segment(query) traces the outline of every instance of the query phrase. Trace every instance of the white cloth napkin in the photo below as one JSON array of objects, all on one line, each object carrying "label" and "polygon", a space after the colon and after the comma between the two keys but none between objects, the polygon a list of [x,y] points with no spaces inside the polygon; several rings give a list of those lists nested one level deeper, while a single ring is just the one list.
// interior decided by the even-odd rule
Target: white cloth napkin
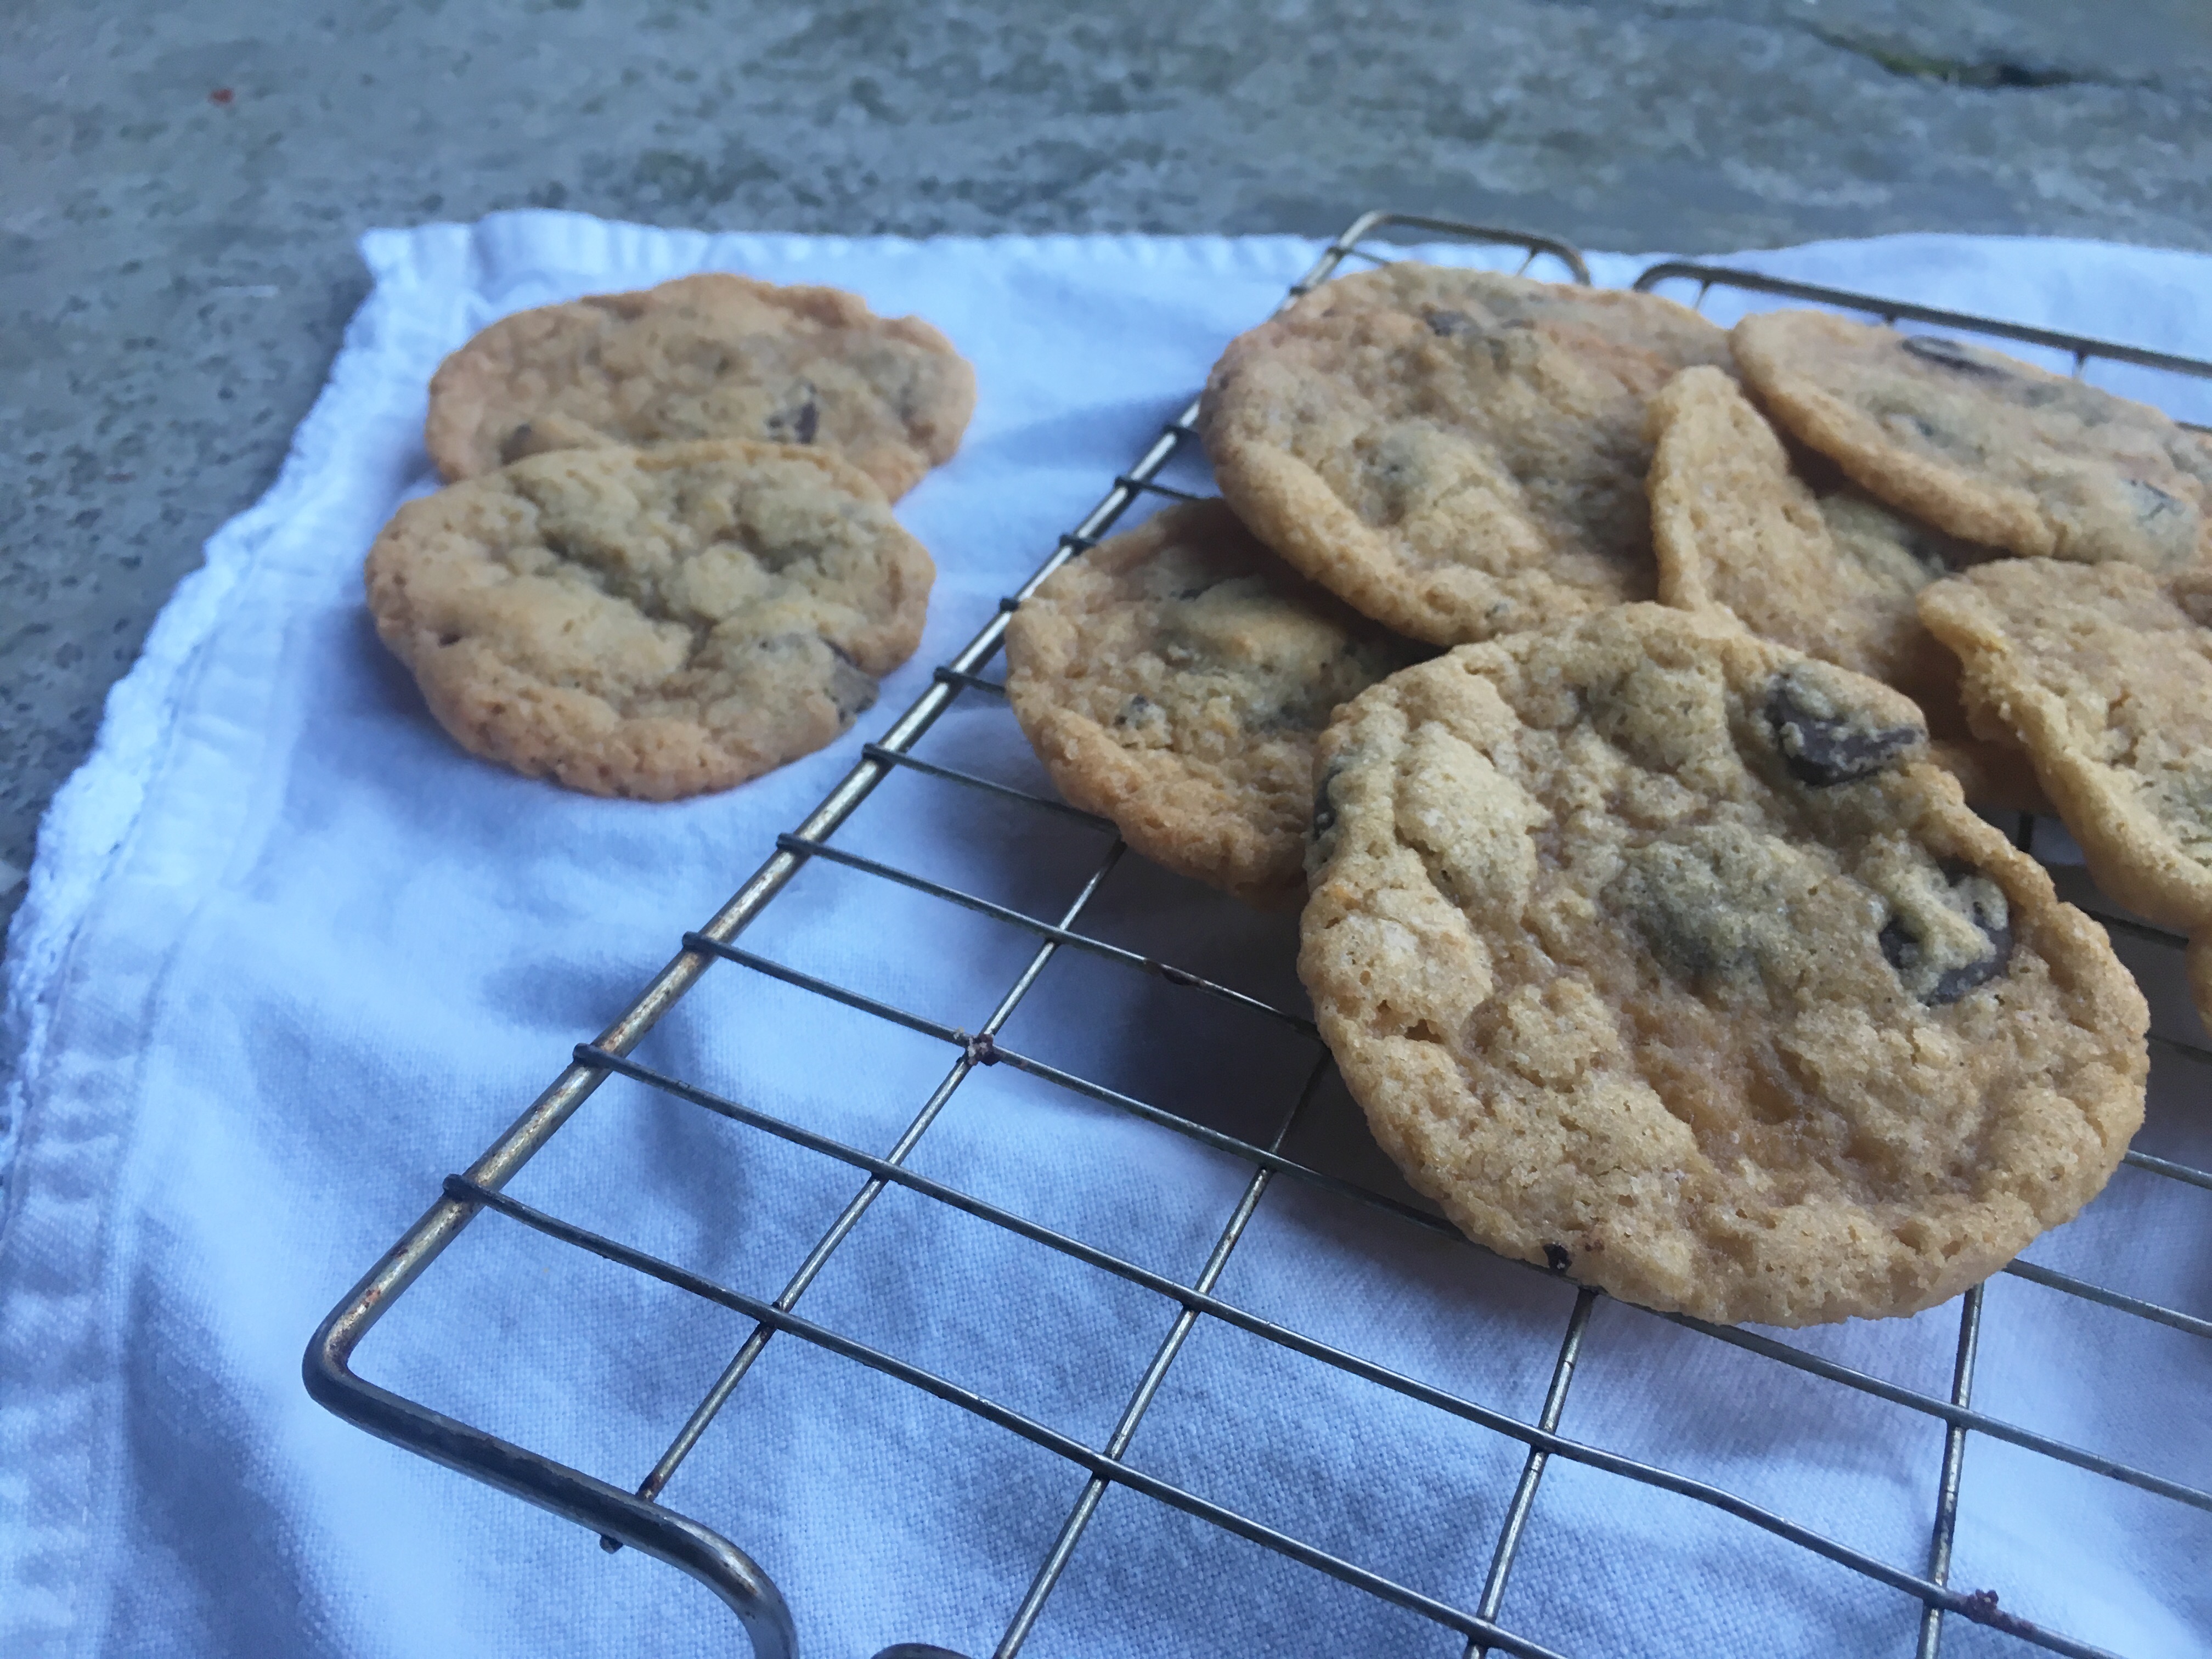
[{"label": "white cloth napkin", "polygon": [[[675,1573],[343,1425],[303,1394],[300,1354],[325,1310],[763,858],[1186,399],[1226,338],[1264,316],[1316,249],[1297,239],[1069,238],[922,242],[670,233],[532,212],[366,237],[376,283],[274,489],[214,538],[112,698],[94,756],[55,799],[9,947],[15,1146],[0,1244],[0,1651],[10,1655],[729,1655],[744,1643],[720,1605]],[[706,268],[836,284],[939,323],[978,365],[981,401],[963,450],[898,508],[940,565],[926,641],[857,728],[830,750],[725,795],[671,806],[585,799],[469,759],[440,732],[363,614],[360,559],[394,504],[428,483],[419,429],[438,359],[500,313]],[[1060,1460],[900,1383],[779,1336],[665,1497],[733,1540],[777,1579],[815,1659],[914,1640],[988,1652],[1084,1482]],[[1518,1444],[1203,1320],[1130,1449],[1136,1465],[1426,1594],[1472,1607],[1522,1459]],[[359,1352],[367,1376],[617,1483],[635,1484],[747,1331],[743,1319],[482,1216]],[[1911,1571],[1924,1570],[1941,1425],[1613,1303],[1600,1303],[1561,1430],[1711,1482]],[[1573,1654],[1907,1652],[1917,1604],[1714,1509],[1553,1460],[1500,1616],[1517,1633]],[[879,1200],[801,1305],[803,1313],[1099,1444],[1174,1316],[1160,1298],[904,1192]],[[1537,1414],[1571,1297],[1559,1283],[1286,1180],[1272,1188],[1219,1286],[1237,1304],[1528,1421]],[[859,1181],[848,1169],[616,1079],[513,1185],[514,1194],[757,1296],[773,1296]],[[1135,1494],[1109,1493],[1027,1650],[1042,1656],[1456,1653],[1438,1627]],[[2212,1516],[1975,1435],[1967,1448],[1953,1583],[1996,1590],[2007,1609],[2131,1655],[2212,1647]],[[1194,1276],[1248,1176],[1238,1161],[1003,1066],[977,1072],[920,1144],[913,1166],[1165,1274]],[[1990,1289],[1975,1404],[2063,1440],[2200,1486],[2212,1485],[2212,1368],[2202,1340],[2005,1278]],[[644,1047],[646,1061],[880,1153],[947,1068],[948,1046],[723,963]],[[1265,1140],[1314,1052],[1274,1024],[1109,963],[1064,952],[1006,1031],[1008,1046]],[[1756,267],[2212,356],[2212,258],[2078,243],[1915,237],[1744,256]],[[1034,948],[1020,932],[856,872],[806,869],[743,944],[951,1025],[977,1027]],[[1105,845],[1091,832],[927,778],[897,776],[837,842],[1046,917],[1066,907]],[[2212,1308],[2212,1195],[2126,1170],[2081,1220],[2037,1244],[2034,1259],[2201,1312]],[[1291,920],[1243,912],[1126,858],[1084,926],[1292,1006]],[[1939,1397],[1948,1392],[1958,1310],[1794,1334],[1796,1344]],[[1004,708],[971,694],[921,746],[923,756],[1047,790]],[[2145,1147],[2203,1164],[2212,1151],[2202,1071],[2162,1060]],[[1380,1180],[1328,1097],[1310,1155]],[[1953,1620],[1948,1652],[2021,1650]],[[1600,281],[1627,282],[1642,260],[1599,257]],[[2169,987],[2160,1018],[2194,1035]]]}]

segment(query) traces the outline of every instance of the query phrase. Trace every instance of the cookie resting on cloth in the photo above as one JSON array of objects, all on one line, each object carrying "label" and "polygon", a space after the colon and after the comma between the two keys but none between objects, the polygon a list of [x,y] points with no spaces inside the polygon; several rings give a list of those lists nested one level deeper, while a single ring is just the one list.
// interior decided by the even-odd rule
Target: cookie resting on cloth
[{"label": "cookie resting on cloth", "polygon": [[2159,410],[1979,346],[1861,324],[1824,313],[1784,310],[1745,317],[1731,334],[1738,368],[1771,416],[1797,439],[1831,458],[1874,496],[1955,537],[2021,555],[2179,570],[2212,555],[2212,451]]},{"label": "cookie resting on cloth", "polygon": [[1340,710],[1323,736],[1299,967],[1322,1030],[1382,1147],[1471,1238],[1654,1309],[1785,1325],[1917,1311],[1977,1283],[2100,1191],[2141,1121],[2148,1066],[2145,1003],[2096,924],[2055,898],[2047,874],[1965,805],[1954,781],[1921,758],[1925,736],[1913,705],[1892,690],[1700,614],[1645,605],[1453,652],[1382,682]]},{"label": "cookie resting on cloth", "polygon": [[1402,260],[1327,282],[1296,301],[1296,314],[1317,317],[1353,308],[1392,309],[1437,326],[1492,330],[1513,325],[1534,325],[1564,345],[1587,344],[1635,380],[1638,392],[1650,396],[1676,371],[1696,365],[1730,368],[1732,357],[1728,332],[1688,307],[1656,295],[1582,284],[1547,283],[1515,275]]},{"label": "cookie resting on cloth", "polygon": [[1007,630],[1007,694],[1018,721],[1054,781],[1070,802],[1111,818],[1134,849],[1175,871],[1262,903],[1303,893],[1305,823],[1311,807],[1315,740],[1338,704],[1422,653],[1298,576],[1253,538],[1218,501],[1174,506],[1060,567],[1016,612]]},{"label": "cookie resting on cloth", "polygon": [[854,467],[822,452],[767,444],[723,441],[658,448],[571,450],[531,459],[404,505],[375,539],[364,575],[378,634],[414,674],[435,718],[468,750],[584,793],[664,800],[727,787],[827,744],[876,699],[877,678],[908,659],[919,641],[934,569],[927,553],[897,524],[878,488]]},{"label": "cookie resting on cloth", "polygon": [[1224,498],[1265,544],[1359,611],[1412,637],[1442,644],[1483,639],[1651,595],[1653,572],[1643,479],[1650,451],[1643,434],[1650,357],[1583,338],[1571,347],[1526,321],[1490,325],[1460,313],[1417,315],[1378,307],[1349,307],[1321,315],[1292,311],[1236,338],[1212,369],[1202,400],[1199,428]]},{"label": "cookie resting on cloth", "polygon": [[975,403],[974,370],[936,328],[917,318],[878,319],[857,296],[826,287],[779,286],[726,273],[701,273],[632,293],[597,296],[516,313],[490,325],[445,361],[432,380],[425,443],[447,480],[473,477],[532,454],[568,448],[729,439],[819,446],[851,460],[894,501],[955,452]]},{"label": "cookie resting on cloth", "polygon": [[2024,744],[2045,789],[2082,851],[2094,879],[2112,897],[2158,921],[2192,933],[2212,927],[2212,569],[2163,580],[2130,566],[2081,567],[2050,561],[2003,561],[1929,587],[1920,597],[1921,616],[1960,657],[1967,709],[1978,726]]}]

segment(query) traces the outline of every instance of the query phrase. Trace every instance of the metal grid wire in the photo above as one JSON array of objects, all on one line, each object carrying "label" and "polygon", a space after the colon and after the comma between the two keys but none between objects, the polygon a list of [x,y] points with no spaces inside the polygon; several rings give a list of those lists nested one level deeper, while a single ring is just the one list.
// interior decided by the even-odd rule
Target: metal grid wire
[{"label": "metal grid wire", "polygon": [[[1915,1571],[1856,1549],[1718,1486],[1563,1436],[1558,1430],[1598,1292],[1579,1289],[1561,1333],[1540,1413],[1528,1422],[1255,1314],[1217,1295],[1217,1285],[1271,1184],[1287,1180],[1469,1245],[1436,1214],[1292,1159],[1284,1147],[1331,1064],[1308,1018],[1085,932],[1085,915],[1124,850],[1116,838],[1060,915],[1036,916],[833,844],[832,837],[884,779],[902,770],[1016,804],[1045,830],[1073,819],[1111,836],[1112,826],[1055,801],[916,755],[915,744],[961,699],[1003,697],[984,671],[998,653],[1009,615],[1057,566],[1093,545],[1141,495],[1182,496],[1158,477],[1194,436],[1194,404],[1168,426],[1050,556],[818,806],[618,1018],[465,1174],[448,1176],[437,1203],[325,1320],[307,1353],[305,1379],[317,1400],[362,1427],[590,1527],[610,1549],[630,1544],[684,1569],[714,1589],[737,1614],[760,1659],[787,1659],[795,1648],[791,1617],[772,1581],[727,1540],[654,1501],[773,1338],[793,1339],[899,1380],[1060,1457],[1088,1475],[994,1650],[1009,1659],[1024,1647],[1109,1487],[1119,1485],[1411,1612],[1464,1638],[1466,1654],[1547,1655],[1553,1650],[1498,1622],[1510,1577],[1547,1468],[1555,1457],[1698,1502],[1888,1588],[1920,1606],[1916,1654],[1934,1659],[1948,1618],[1971,1620],[2050,1652],[2088,1656],[2102,1650],[2010,1615],[1989,1591],[1960,1592],[1947,1583],[1966,1448],[1978,1434],[2197,1510],[2212,1511],[2212,1492],[2159,1472],[2112,1460],[1975,1408],[1972,1399],[1984,1288],[1962,1296],[1951,1389],[1943,1396],[1905,1387],[1756,1333],[1671,1316],[1708,1339],[1943,1424],[1942,1458],[1928,1474],[1933,1515],[1923,1570]],[[486,1212],[744,1316],[755,1328],[632,1493],[385,1390],[353,1373],[349,1358],[366,1333],[473,1218]],[[1126,1456],[1140,1423],[1200,1321],[1210,1319],[1526,1448],[1485,1574],[1470,1603],[1451,1605],[1133,1466]],[[1179,1310],[1108,1436],[1095,1446],[799,1313],[800,1300],[879,1194],[896,1186],[1156,1294]],[[850,1169],[860,1187],[772,1301],[752,1297],[506,1195],[501,1188],[605,1079],[616,1075]],[[1249,1171],[1200,1273],[1186,1284],[907,1168],[908,1158],[968,1077],[986,1066],[1007,1066],[1229,1154]],[[950,1064],[895,1144],[880,1156],[718,1094],[631,1058],[644,1034],[715,964],[778,981],[943,1043]],[[1000,1034],[1056,955],[1079,951],[1265,1017],[1313,1050],[1303,1084],[1263,1145],[1236,1137],[1007,1046]],[[809,861],[825,861],[981,915],[1034,939],[1033,951],[976,1031],[953,1027],[744,949],[738,939]],[[2212,365],[1694,264],[1673,262],[1646,270],[1638,288],[1694,283],[1699,304],[1717,289],[1822,305],[2070,352],[2076,373],[2099,359],[2207,379]],[[1333,243],[1283,303],[1328,278],[1346,259],[1386,263],[1407,240],[1446,239],[1517,249],[1578,283],[1589,276],[1575,250],[1547,239],[1410,216],[1368,214]],[[2212,1338],[2212,1320],[2020,1261],[2006,1273],[2200,1339]],[[2133,1151],[2129,1165],[2212,1195],[2212,1173]],[[2179,952],[2181,938],[2124,916],[2103,915],[2106,926],[2165,953]],[[2200,1066],[2212,1051],[2154,1036],[2157,1064]],[[909,1645],[884,1651],[908,1659],[942,1651]],[[2021,818],[2018,840],[2030,847],[2034,821]]]}]

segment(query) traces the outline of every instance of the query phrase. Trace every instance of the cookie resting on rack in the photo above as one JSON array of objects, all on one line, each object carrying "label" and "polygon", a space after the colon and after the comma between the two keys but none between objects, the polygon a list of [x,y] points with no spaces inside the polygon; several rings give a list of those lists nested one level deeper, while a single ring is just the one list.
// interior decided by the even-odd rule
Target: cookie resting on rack
[{"label": "cookie resting on rack", "polygon": [[2159,410],[1984,348],[1937,337],[1911,336],[1815,311],[1780,311],[1745,317],[1732,331],[1736,364],[1770,414],[1798,440],[1836,460],[1859,485],[1885,502],[1962,539],[2021,555],[2177,570],[2212,555],[2212,451]]},{"label": "cookie resting on rack", "polygon": [[2095,923],[2057,899],[2045,872],[1965,805],[1954,781],[1921,758],[1925,737],[1914,706],[1893,690],[1700,614],[1643,604],[1453,652],[1387,679],[1340,710],[1323,738],[1299,968],[1323,1035],[1383,1148],[1472,1239],[1654,1309],[1790,1326],[1923,1310],[1979,1281],[2101,1189],[2141,1121],[2148,1066],[2145,1003]]},{"label": "cookie resting on rack", "polygon": [[1650,430],[1656,447],[1648,481],[1659,600],[1682,609],[1721,609],[1760,636],[1881,681],[1913,698],[1939,741],[1929,756],[1954,774],[1976,805],[2045,811],[2023,755],[1970,737],[1960,699],[1958,659],[1920,623],[1914,598],[1929,582],[1998,556],[1903,519],[1838,477],[1823,492],[1799,475],[1784,445],[1732,379],[1709,367],[1680,373],[1652,401]]},{"label": "cookie resting on rack", "polygon": [[364,576],[378,634],[414,674],[434,716],[465,749],[514,769],[590,793],[665,800],[728,787],[828,744],[877,697],[877,679],[911,655],[921,632],[934,566],[865,474],[829,453],[784,446],[720,441],[651,449],[577,449],[532,458],[402,506],[373,544]]},{"label": "cookie resting on rack", "polygon": [[1688,307],[1659,295],[1574,283],[1551,283],[1514,275],[1402,260],[1327,282],[1298,300],[1294,309],[1300,316],[1322,317],[1352,309],[1392,309],[1437,327],[1490,331],[1510,325],[1533,325],[1562,344],[1589,346],[1648,397],[1679,370],[1699,364],[1729,370],[1733,362],[1728,332]]},{"label": "cookie resting on rack", "polygon": [[432,380],[425,442],[441,474],[450,481],[477,476],[529,455],[569,448],[730,439],[820,446],[852,461],[894,501],[955,452],[975,402],[974,371],[939,331],[918,318],[879,319],[857,296],[828,287],[778,286],[726,273],[701,273],[632,293],[598,296],[513,314],[487,327],[446,360]]},{"label": "cookie resting on rack", "polygon": [[1113,819],[1133,848],[1175,871],[1262,904],[1295,897],[1304,891],[1304,834],[1311,804],[1314,742],[1337,705],[1422,653],[1290,571],[1217,502],[1177,505],[1062,565],[1015,613],[1007,629],[1007,695],[1018,721],[1055,784],[1072,803]]},{"label": "cookie resting on rack", "polygon": [[2051,561],[2002,561],[1929,587],[1919,598],[1923,618],[1960,657],[1967,708],[1978,728],[2007,736],[2025,746],[2045,790],[2081,849],[2096,884],[2116,900],[2160,922],[2196,933],[2212,927],[2212,568],[2163,580],[2130,566],[2080,567]]},{"label": "cookie resting on rack", "polygon": [[1199,428],[1224,498],[1265,544],[1359,611],[1412,637],[1443,644],[1490,637],[1651,595],[1653,575],[1643,478],[1650,453],[1643,431],[1650,362],[1642,354],[1585,339],[1571,347],[1531,324],[1352,306],[1326,313],[1288,313],[1235,339],[1210,374]]}]

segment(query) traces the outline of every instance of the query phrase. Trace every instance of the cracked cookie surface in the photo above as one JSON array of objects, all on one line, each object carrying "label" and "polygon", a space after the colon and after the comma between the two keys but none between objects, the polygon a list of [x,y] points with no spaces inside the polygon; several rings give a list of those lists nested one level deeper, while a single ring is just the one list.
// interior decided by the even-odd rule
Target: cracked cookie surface
[{"label": "cracked cookie surface", "polygon": [[1653,572],[1643,477],[1650,456],[1643,422],[1654,359],[1585,337],[1571,346],[1535,324],[1462,313],[1354,305],[1310,314],[1296,309],[1236,338],[1212,369],[1202,401],[1199,428],[1224,497],[1264,544],[1359,611],[1412,637],[1441,644],[1481,639],[1651,595]]},{"label": "cracked cookie surface", "polygon": [[474,477],[530,455],[568,448],[733,439],[821,447],[852,461],[894,501],[955,451],[975,403],[974,371],[939,331],[918,318],[879,319],[857,296],[826,287],[778,286],[726,273],[702,273],[633,293],[602,295],[520,313],[490,325],[445,361],[432,380],[425,443],[447,480]]},{"label": "cracked cookie surface", "polygon": [[2080,567],[2051,561],[2002,561],[1929,587],[1919,597],[1922,617],[1960,657],[1968,713],[1979,728],[2008,736],[2026,746],[2040,781],[2106,893],[2154,920],[2191,933],[2212,927],[2212,570],[2196,570],[2166,580],[2129,566]]},{"label": "cracked cookie surface", "polygon": [[368,603],[381,639],[412,671],[436,719],[466,749],[516,770],[592,793],[665,800],[727,787],[827,744],[876,698],[878,678],[909,657],[920,639],[934,567],[864,473],[825,453],[767,444],[726,443],[572,450],[532,458],[403,506],[376,539],[364,569]]},{"label": "cracked cookie surface", "polygon": [[1741,373],[1777,421],[1802,442],[1835,459],[1869,494],[1953,536],[2014,553],[2092,563],[2117,562],[2173,572],[2212,556],[2212,452],[2160,411],[1979,346],[1931,336],[1908,336],[1815,311],[1780,311],[1745,317],[1731,333]]},{"label": "cracked cookie surface", "polygon": [[1923,760],[1924,732],[1913,705],[1888,689],[1698,614],[1647,604],[1458,650],[1382,681],[1340,711],[1323,738],[1300,964],[1322,1032],[1383,1148],[1471,1238],[1656,1309],[1785,1325],[1917,1311],[1981,1279],[2100,1190],[2141,1121],[2147,1065],[2144,1002],[2094,923],[2055,898],[2048,876],[1963,805],[1954,782]]},{"label": "cracked cookie surface", "polygon": [[1299,576],[1253,538],[1219,501],[1174,506],[1061,566],[1015,614],[1007,631],[1007,696],[1024,732],[1061,792],[1072,803],[1113,819],[1132,848],[1171,869],[1262,903],[1303,891],[1304,834],[1311,805],[1314,743],[1336,706],[1413,659],[1418,651]]}]

